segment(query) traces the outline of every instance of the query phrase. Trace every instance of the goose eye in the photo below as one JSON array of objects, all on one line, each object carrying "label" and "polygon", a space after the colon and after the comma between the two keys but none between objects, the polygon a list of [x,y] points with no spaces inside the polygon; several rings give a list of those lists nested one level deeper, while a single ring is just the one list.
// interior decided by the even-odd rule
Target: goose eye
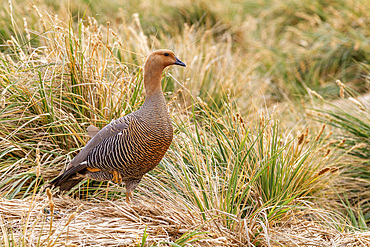
[{"label": "goose eye", "polygon": [[169,53],[164,53],[164,56],[169,56]]}]

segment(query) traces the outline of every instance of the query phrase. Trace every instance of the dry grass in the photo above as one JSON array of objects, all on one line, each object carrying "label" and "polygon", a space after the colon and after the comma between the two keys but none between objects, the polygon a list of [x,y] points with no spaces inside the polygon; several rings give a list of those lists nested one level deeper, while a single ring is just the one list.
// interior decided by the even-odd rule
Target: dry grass
[{"label": "dry grass", "polygon": [[[49,226],[51,218],[48,198],[37,196],[33,201],[29,199],[23,200],[1,200],[0,209],[5,230],[11,232],[16,244],[24,236],[27,246],[39,244],[40,245],[78,244],[113,246],[121,245],[128,246],[136,246],[141,240],[145,231],[149,235],[147,243],[173,241],[189,231],[196,230],[196,226],[203,224],[200,215],[196,216],[186,208],[180,205],[165,206],[160,200],[154,203],[150,200],[141,200],[129,205],[124,202],[114,201],[81,201],[65,196],[52,199],[55,205],[51,232]],[[215,243],[219,242],[221,247],[224,240],[210,239],[204,242]]]},{"label": "dry grass", "polygon": [[[331,230],[333,229],[324,228],[320,225],[312,221],[299,219],[300,218],[293,217],[286,222],[283,227],[278,227],[270,229],[270,239],[271,246],[370,246],[370,232],[342,232]],[[276,240],[279,244],[273,244]]]},{"label": "dry grass", "polygon": [[[21,200],[16,199],[12,200],[0,199],[1,222],[3,237],[8,236],[15,240],[14,244],[19,244],[23,235],[27,246],[34,246],[59,245],[71,246],[75,245],[128,246],[140,246],[144,234],[148,235],[145,246],[156,243],[160,246],[176,241],[181,235],[199,231],[198,241],[191,246],[239,246],[244,245],[237,239],[248,231],[248,223],[244,219],[240,223],[241,228],[239,235],[217,227],[217,219],[204,221],[201,213],[194,208],[190,209],[181,204],[167,203],[159,197],[142,196],[132,204],[128,204],[122,201],[90,201],[74,199],[65,196],[51,198],[55,205],[53,218],[50,214],[49,199],[45,196],[37,195],[34,200],[29,199]],[[315,212],[309,210],[298,214],[287,216],[282,226],[265,227],[259,241],[259,246],[370,246],[370,232],[342,232],[331,229],[308,219],[314,215],[327,218],[327,212]],[[52,224],[51,232],[48,228]],[[3,239],[5,246],[7,241]]]}]

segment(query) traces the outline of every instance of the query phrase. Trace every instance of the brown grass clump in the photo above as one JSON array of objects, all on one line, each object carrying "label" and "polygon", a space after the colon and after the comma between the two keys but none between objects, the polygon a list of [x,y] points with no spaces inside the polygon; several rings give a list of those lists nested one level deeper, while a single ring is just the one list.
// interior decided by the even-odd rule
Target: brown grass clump
[{"label": "brown grass clump", "polygon": [[[140,242],[144,234],[149,235],[147,244],[157,242],[168,242],[176,240],[182,235],[198,229],[203,225],[200,230],[209,230],[203,234],[204,240],[199,242],[199,246],[204,246],[202,242],[217,246],[224,246],[229,240],[222,236],[217,237],[218,233],[214,233],[207,227],[200,214],[181,205],[166,204],[158,198],[156,202],[148,198],[143,198],[131,204],[120,201],[83,201],[66,196],[54,197],[52,201],[56,211],[51,210],[49,199],[38,195],[33,202],[29,199],[23,200],[12,200],[0,199],[0,209],[3,235],[10,231],[15,241],[21,239],[24,232],[27,245],[32,245],[38,243],[42,246],[48,242],[48,246],[86,243],[93,245],[115,246],[119,245],[128,246],[135,246]],[[29,215],[28,225],[24,225],[24,215]],[[50,222],[50,229],[44,226]]]},{"label": "brown grass clump", "polygon": [[[364,247],[370,245],[370,232],[341,232],[326,228],[311,221],[297,218],[298,217],[293,217],[288,220],[286,224],[281,227],[272,228],[270,232],[270,239],[271,246],[353,246]],[[274,244],[275,241],[280,244]]]},{"label": "brown grass clump", "polygon": [[[136,246],[141,243],[144,235],[148,236],[145,247],[155,243],[168,243],[177,239],[183,235],[193,231],[199,231],[203,232],[192,246],[243,246],[232,233],[225,230],[222,234],[214,225],[217,221],[204,222],[200,212],[180,204],[175,205],[163,202],[158,196],[154,202],[152,198],[143,197],[131,204],[121,201],[83,201],[64,196],[60,197],[54,197],[55,209],[53,215],[48,205],[50,200],[44,197],[37,196],[35,200],[12,200],[0,199],[0,222],[3,235],[13,238],[7,240],[16,242],[24,236],[25,245],[30,246],[37,244],[41,246],[78,245],[82,244],[108,246]],[[279,226],[267,227],[266,226],[260,239],[262,246],[328,246],[332,244],[340,245],[344,243],[348,246],[370,246],[370,233],[336,231],[306,219],[313,216],[314,212],[308,211],[304,213],[292,215],[286,219],[285,223]],[[248,232],[248,222],[241,221],[241,232]],[[29,215],[28,225],[24,225],[25,215]],[[51,229],[44,227],[53,221]],[[316,216],[325,217],[326,213],[316,214]]]}]

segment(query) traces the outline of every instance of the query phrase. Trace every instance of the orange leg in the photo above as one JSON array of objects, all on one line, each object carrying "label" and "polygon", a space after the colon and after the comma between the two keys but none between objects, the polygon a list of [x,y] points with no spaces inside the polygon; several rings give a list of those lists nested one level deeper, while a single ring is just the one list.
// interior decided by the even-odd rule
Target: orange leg
[{"label": "orange leg", "polygon": [[122,177],[120,173],[115,170],[112,172],[111,172],[113,175],[113,179],[112,179],[114,182],[119,184],[122,183]]},{"label": "orange leg", "polygon": [[129,203],[131,202],[133,198],[133,194],[135,189],[139,183],[141,179],[141,178],[139,179],[135,179],[127,181],[125,181],[126,185],[126,202]]},{"label": "orange leg", "polygon": [[129,192],[126,192],[126,203],[131,203],[133,196],[133,191]]}]

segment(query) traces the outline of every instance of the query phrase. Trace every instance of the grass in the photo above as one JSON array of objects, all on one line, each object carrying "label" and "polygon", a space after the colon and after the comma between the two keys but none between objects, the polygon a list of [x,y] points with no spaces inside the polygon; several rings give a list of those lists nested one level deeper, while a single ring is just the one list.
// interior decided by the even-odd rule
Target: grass
[{"label": "grass", "polygon": [[369,151],[370,125],[370,112],[365,98],[357,97],[353,90],[338,80],[337,83],[340,88],[340,93],[342,98],[349,94],[349,99],[343,99],[334,103],[327,102],[329,109],[322,110],[316,109],[319,114],[317,119],[334,127],[340,131],[336,138],[346,138],[341,141],[341,148],[354,157],[357,162],[345,165],[343,175],[346,176],[350,183],[358,184],[364,189],[360,190],[355,186],[350,188],[339,198],[346,210],[351,223],[356,227],[365,230],[369,230],[368,226],[370,221],[370,204],[368,191],[370,179],[369,161],[370,157]]},{"label": "grass", "polygon": [[[190,2],[173,1],[170,6],[160,1],[140,3],[136,2],[106,1],[76,2],[66,5],[48,1],[27,5],[14,1],[0,11],[1,36],[3,44],[0,49],[0,201],[1,246],[51,246],[87,243],[99,245],[148,246],[270,246],[313,244],[324,246],[346,242],[360,245],[369,243],[368,108],[350,87],[361,93],[368,91],[368,31],[365,27],[369,11],[367,5],[358,0],[351,4],[339,0],[326,3],[307,1],[264,1],[259,4],[201,0]],[[58,174],[87,142],[86,127],[92,124],[101,128],[111,121],[138,109],[144,101],[142,66],[146,55],[152,50],[165,47],[173,49],[178,57],[189,66],[184,70],[173,68],[164,72],[163,87],[175,129],[175,139],[161,164],[145,177],[135,193],[134,204],[123,203],[125,188],[109,182],[84,181],[66,196],[57,196],[45,189],[45,185]],[[322,94],[327,100],[324,105],[310,96]],[[342,100],[337,100],[338,90]],[[342,81],[335,85],[335,78]]]}]

